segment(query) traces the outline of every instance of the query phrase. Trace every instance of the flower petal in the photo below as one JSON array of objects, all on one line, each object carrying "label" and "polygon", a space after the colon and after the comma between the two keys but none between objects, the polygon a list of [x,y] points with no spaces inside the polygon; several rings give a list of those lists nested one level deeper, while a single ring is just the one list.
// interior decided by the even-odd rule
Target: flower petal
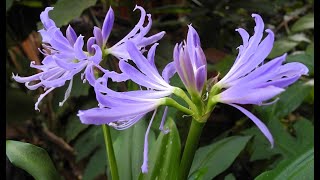
[{"label": "flower petal", "polygon": [[153,114],[148,126],[147,130],[145,134],[144,144],[143,159],[143,163],[141,167],[142,173],[147,173],[148,171],[148,137],[150,129],[156,113],[157,111],[157,109],[156,109]]},{"label": "flower petal", "polygon": [[114,13],[112,8],[110,7],[104,20],[102,28],[102,33],[103,43],[104,45],[107,41],[113,26],[114,22]]},{"label": "flower petal", "polygon": [[234,107],[241,111],[243,113],[253,121],[257,126],[260,130],[265,136],[267,138],[271,145],[271,148],[275,147],[274,146],[274,141],[272,135],[264,123],[251,113],[245,109],[240,106],[239,106],[235,104],[227,104]]},{"label": "flower petal", "polygon": [[55,8],[51,7],[46,7],[44,11],[42,13],[41,11],[40,18],[42,23],[46,29],[49,29],[51,27],[56,27],[56,26],[53,20],[51,19],[50,19],[49,15],[49,11],[53,10]]},{"label": "flower petal", "polygon": [[73,28],[69,25],[66,31],[66,36],[71,46],[73,46],[77,39],[77,36]]},{"label": "flower petal", "polygon": [[176,69],[175,64],[174,62],[169,62],[171,63],[168,63],[165,67],[162,72],[162,76],[164,80],[168,83],[170,82],[170,78],[176,73]]},{"label": "flower petal", "polygon": [[93,108],[88,110],[80,111],[79,110],[78,116],[80,117],[80,121],[84,124],[92,124],[97,125],[106,124],[124,119],[132,118],[132,117],[144,114],[153,110],[158,106],[158,104],[154,102],[149,102],[151,103],[140,103],[123,106],[119,107],[111,108]]},{"label": "flower petal", "polygon": [[219,102],[226,103],[247,104],[255,104],[259,105],[263,103],[262,102],[270,99],[284,91],[284,89],[277,87],[273,86],[269,86],[262,88],[257,88],[253,89],[250,87],[244,85],[241,87],[242,86],[231,87],[221,93],[220,94]]}]

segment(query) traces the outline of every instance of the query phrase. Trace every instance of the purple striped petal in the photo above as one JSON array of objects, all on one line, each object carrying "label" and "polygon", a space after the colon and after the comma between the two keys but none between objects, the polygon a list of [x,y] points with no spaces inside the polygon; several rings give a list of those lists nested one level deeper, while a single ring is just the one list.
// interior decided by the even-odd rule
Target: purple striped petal
[{"label": "purple striped petal", "polygon": [[251,89],[251,87],[248,87],[244,85],[243,87],[232,87],[220,93],[220,96],[219,101],[223,103],[227,103],[246,104],[255,104],[260,105],[264,101],[266,101],[270,99],[284,91],[284,89],[282,88],[277,87],[273,86],[268,86],[263,88],[259,88]]},{"label": "purple striped petal", "polygon": [[73,46],[77,39],[77,36],[73,28],[69,25],[66,31],[66,36],[71,46]]},{"label": "purple striped petal", "polygon": [[97,45],[101,47],[103,46],[103,39],[101,29],[95,26],[93,32]]},{"label": "purple striped petal", "polygon": [[110,7],[104,20],[102,28],[102,32],[103,44],[105,44],[106,43],[108,39],[114,23],[114,13],[112,8]]},{"label": "purple striped petal", "polygon": [[201,93],[204,86],[205,81],[206,83],[207,78],[207,74],[206,65],[201,66],[198,70],[197,68],[195,75],[196,85],[198,92],[200,92]]}]

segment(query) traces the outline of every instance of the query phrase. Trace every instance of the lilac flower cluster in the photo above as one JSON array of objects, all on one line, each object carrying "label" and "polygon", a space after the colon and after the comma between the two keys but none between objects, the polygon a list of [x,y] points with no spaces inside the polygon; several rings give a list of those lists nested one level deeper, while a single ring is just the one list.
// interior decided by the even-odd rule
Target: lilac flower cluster
[{"label": "lilac flower cluster", "polygon": [[[279,57],[275,58],[264,64],[264,60],[268,56],[272,49],[274,41],[274,33],[269,29],[265,30],[268,34],[262,42],[264,23],[261,17],[257,14],[252,14],[252,17],[255,18],[256,25],[254,29],[254,35],[250,38],[246,30],[241,28],[237,29],[243,40],[243,45],[238,47],[239,53],[233,65],[228,73],[217,83],[212,87],[211,92],[210,103],[215,104],[218,102],[224,103],[232,106],[238,109],[251,119],[258,127],[267,138],[273,147],[274,142],[271,134],[265,125],[256,117],[248,111],[237,104],[267,105],[271,103],[262,103],[272,98],[284,91],[284,88],[298,80],[301,75],[307,75],[308,71],[307,67],[301,63],[293,62],[282,65],[285,59],[286,54]],[[218,94],[214,94],[221,90],[223,91]]]},{"label": "lilac flower cluster", "polygon": [[[165,33],[161,32],[151,36],[146,36],[152,25],[151,15],[146,13],[142,7],[136,6],[135,10],[139,9],[141,13],[140,20],[132,30],[121,40],[111,47],[107,47],[107,43],[114,21],[114,14],[112,9],[110,8],[104,21],[102,28],[94,27],[93,32],[94,36],[89,38],[87,42],[87,51],[83,50],[84,43],[83,36],[77,36],[74,30],[69,25],[65,37],[48,14],[52,7],[47,8],[41,13],[40,17],[44,27],[40,32],[44,44],[42,52],[45,56],[42,65],[37,65],[32,62],[30,66],[43,72],[27,77],[12,76],[17,82],[25,83],[26,87],[32,90],[43,87],[45,91],[39,98],[34,108],[38,110],[38,105],[44,96],[56,88],[63,86],[69,79],[70,83],[61,106],[69,96],[72,88],[73,76],[83,70],[82,79],[88,81],[90,85],[94,87],[98,103],[98,107],[86,110],[80,110],[78,115],[82,123],[98,125],[105,124],[119,130],[127,129],[136,123],[148,113],[154,111],[145,135],[145,140],[142,172],[146,173],[148,169],[148,136],[152,122],[159,106],[172,106],[191,116],[199,122],[205,122],[217,103],[225,103],[238,109],[250,118],[260,129],[273,146],[273,138],[266,126],[256,117],[238,104],[250,104],[263,105],[263,102],[268,100],[283,92],[285,87],[295,82],[300,76],[308,73],[308,69],[302,63],[290,63],[282,65],[286,55],[281,56],[263,64],[265,59],[273,48],[274,36],[273,31],[266,29],[268,35],[262,41],[264,26],[262,19],[259,15],[253,14],[256,24],[255,31],[252,37],[243,29],[237,29],[243,39],[243,45],[239,46],[239,54],[229,72],[217,83],[211,89],[207,90],[207,65],[206,58],[201,47],[200,39],[195,29],[190,24],[186,41],[176,45],[173,54],[173,60],[163,70],[161,76],[155,65],[156,42],[162,38]],[[108,79],[117,82],[130,80],[141,86],[140,90],[117,92],[108,87]],[[104,69],[99,64],[106,55],[112,55],[119,59],[119,68],[122,73],[118,73]],[[181,89],[170,85],[170,78],[177,72],[185,86],[191,98]],[[185,100],[189,108],[182,106],[172,99],[170,95],[175,95]],[[96,68],[102,71],[103,75],[97,78],[93,75]],[[167,110],[166,108],[159,129],[163,130]],[[146,58],[143,54],[147,45],[152,45],[148,51]],[[149,23],[144,26],[146,16]],[[204,94],[208,94],[207,98],[202,98]]]},{"label": "lilac flower cluster", "polygon": [[[83,51],[84,42],[82,34],[78,36],[70,25],[69,25],[66,31],[66,36],[64,36],[60,29],[56,26],[54,22],[49,16],[49,11],[53,10],[53,7],[48,7],[39,15],[44,28],[38,31],[42,35],[43,50],[39,50],[45,55],[45,57],[41,65],[36,65],[34,61],[31,62],[30,67],[41,70],[43,72],[27,77],[21,77],[17,75],[13,75],[13,77],[17,82],[24,83],[29,90],[34,90],[40,87],[43,87],[45,91],[38,99],[37,103],[35,105],[35,109],[39,110],[38,106],[42,99],[49,93],[56,88],[65,85],[66,81],[70,81],[68,89],[66,91],[64,100],[60,104],[61,107],[70,94],[72,87],[73,76],[83,70],[82,78],[84,81],[88,79],[89,84],[95,86],[94,67],[99,69],[115,81],[123,81],[129,78],[123,74],[118,74],[104,69],[99,65],[103,57],[104,56],[110,54],[116,57],[120,60],[125,60],[129,58],[129,55],[126,49],[125,43],[129,40],[141,51],[145,51],[145,47],[156,42],[164,36],[165,32],[158,33],[149,37],[146,36],[150,29],[152,24],[151,15],[146,13],[142,7],[137,6],[134,10],[139,9],[141,13],[141,16],[139,21],[133,29],[121,40],[110,48],[106,47],[107,40],[111,32],[114,21],[114,13],[111,7],[110,7],[103,24],[102,29],[95,27],[93,31],[94,37],[90,37],[87,42],[87,51]],[[146,15],[148,18],[148,24],[143,26]]]}]

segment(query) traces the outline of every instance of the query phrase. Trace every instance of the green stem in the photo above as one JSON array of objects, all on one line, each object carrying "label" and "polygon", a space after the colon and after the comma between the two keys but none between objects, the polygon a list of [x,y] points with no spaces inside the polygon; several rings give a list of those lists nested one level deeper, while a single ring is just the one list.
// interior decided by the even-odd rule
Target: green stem
[{"label": "green stem", "polygon": [[193,102],[187,95],[183,90],[177,87],[173,90],[173,92],[174,94],[181,98],[185,100],[186,102],[190,107],[192,109],[195,111],[197,110],[197,108],[195,104]]},{"label": "green stem", "polygon": [[108,163],[111,173],[112,180],[119,180],[118,169],[117,170],[117,165],[114,153],[112,141],[109,127],[105,125],[102,125],[102,126],[104,137],[106,148],[107,157]]},{"label": "green stem", "polygon": [[191,125],[189,131],[186,143],[182,157],[179,169],[179,179],[184,180],[182,179],[187,179],[189,173],[195,154],[197,148],[199,143],[199,141],[203,127],[204,127],[205,123],[201,123],[194,119],[192,119]]},{"label": "green stem", "polygon": [[189,115],[194,115],[194,112],[191,110],[181,105],[171,98],[166,97],[164,98],[163,99],[162,105],[164,105],[174,107],[179,110]]}]

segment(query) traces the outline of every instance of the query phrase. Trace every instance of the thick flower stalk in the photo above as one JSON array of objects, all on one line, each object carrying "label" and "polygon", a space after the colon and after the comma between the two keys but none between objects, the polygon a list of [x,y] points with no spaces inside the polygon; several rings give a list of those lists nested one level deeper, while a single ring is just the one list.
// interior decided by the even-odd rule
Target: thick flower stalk
[{"label": "thick flower stalk", "polygon": [[230,70],[211,90],[209,98],[209,107],[213,106],[218,102],[230,105],[238,109],[251,119],[258,127],[267,138],[273,147],[274,141],[271,134],[265,125],[258,118],[248,111],[237,104],[243,104],[266,105],[271,103],[264,103],[284,91],[284,88],[298,80],[301,75],[306,75],[308,71],[307,67],[301,63],[293,62],[282,65],[286,58],[286,54],[279,57],[275,58],[264,64],[264,60],[268,56],[272,49],[274,41],[274,34],[270,29],[264,30],[269,34],[262,40],[264,28],[264,23],[261,17],[256,13],[251,16],[255,18],[256,25],[254,29],[254,35],[250,38],[246,30],[241,28],[237,29],[243,40],[243,45],[238,47],[239,53],[233,65]]},{"label": "thick flower stalk", "polygon": [[126,44],[127,52],[129,53],[131,61],[135,64],[135,67],[125,60],[120,60],[119,65],[121,71],[129,77],[134,82],[141,86],[141,90],[130,91],[126,92],[116,92],[108,88],[107,83],[108,77],[105,76],[97,80],[95,86],[96,97],[99,103],[99,107],[83,111],[79,111],[78,115],[82,123],[87,124],[96,124],[94,125],[106,124],[119,130],[127,129],[136,123],[149,112],[154,111],[153,115],[151,119],[145,136],[144,157],[142,168],[142,172],[146,173],[148,169],[147,163],[148,161],[148,136],[157,108],[162,105],[174,106],[188,114],[192,113],[190,110],[180,105],[170,98],[168,98],[173,92],[175,88],[169,84],[169,79],[175,74],[175,68],[173,63],[169,63],[164,69],[161,76],[159,73],[155,65],[154,60],[155,51],[158,44],[154,44],[150,49],[146,59],[141,53],[134,43],[129,40]]}]

